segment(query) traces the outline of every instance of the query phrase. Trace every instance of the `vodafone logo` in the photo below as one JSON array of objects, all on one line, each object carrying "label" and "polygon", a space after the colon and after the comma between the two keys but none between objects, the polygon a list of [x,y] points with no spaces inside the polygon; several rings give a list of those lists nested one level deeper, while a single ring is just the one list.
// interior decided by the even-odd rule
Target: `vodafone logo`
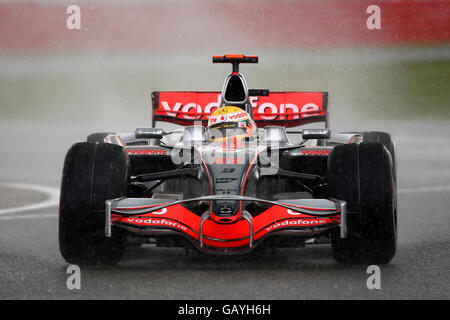
[{"label": "vodafone logo", "polygon": [[247,113],[244,111],[240,112],[234,113],[228,115],[228,119],[233,121],[240,120],[244,118],[248,117]]},{"label": "vodafone logo", "polygon": [[248,118],[248,114],[244,111],[240,112],[231,113],[226,115],[215,116],[211,116],[209,119],[209,125],[217,123],[226,122],[236,122],[246,118]]},{"label": "vodafone logo", "polygon": [[163,209],[151,212],[151,214],[155,214],[160,215],[167,213],[167,208],[163,208]]},{"label": "vodafone logo", "polygon": [[323,224],[328,222],[328,220],[326,219],[290,219],[282,222],[278,222],[266,228],[267,231],[270,231],[279,228],[293,226],[300,226],[305,227]]},{"label": "vodafone logo", "polygon": [[[170,100],[161,100],[160,105],[159,111],[163,111],[162,115],[163,114],[173,117],[177,117],[190,120],[207,119],[214,110],[219,108],[220,103],[221,99],[221,95],[219,94],[216,101],[211,101],[207,103],[204,107],[198,103],[192,102],[181,102],[180,100],[171,102]],[[184,95],[176,93],[167,93],[165,94],[171,95],[175,94],[175,99],[182,98]]]},{"label": "vodafone logo", "polygon": [[183,225],[179,224],[178,222],[165,219],[163,219],[157,218],[159,219],[151,218],[128,218],[124,220],[126,221],[125,222],[133,224],[144,225],[163,226],[167,226],[179,229],[187,232],[187,228]]},{"label": "vodafone logo", "polygon": [[292,211],[291,209],[287,209],[287,213],[291,215],[295,215],[293,216],[297,215],[301,215],[303,213]]},{"label": "vodafone logo", "polygon": [[[276,92],[264,97],[250,97],[249,101],[253,109],[255,120],[296,120],[313,116],[325,116],[325,112],[323,104],[323,93],[319,92]],[[219,108],[221,100],[221,94],[210,92],[160,92],[159,103],[155,108],[155,115],[172,117],[189,120],[207,120],[214,111]],[[235,121],[245,116],[245,113],[237,113],[224,115],[226,114],[217,115],[213,122],[226,121],[230,119]]]},{"label": "vodafone logo", "polygon": [[126,152],[127,154],[132,155],[163,155],[167,154],[167,151],[165,150],[153,149],[127,149]]},{"label": "vodafone logo", "polygon": [[289,119],[293,120],[307,117],[312,116],[320,111],[319,105],[312,103],[308,103],[302,106],[298,106],[297,104],[291,103],[280,104],[279,106],[273,103],[269,102],[264,103],[258,106],[255,102],[252,105],[254,109],[254,113],[259,115],[262,120],[284,120]]},{"label": "vodafone logo", "polygon": [[301,153],[302,155],[319,156],[329,156],[331,154],[331,150],[302,150]]}]

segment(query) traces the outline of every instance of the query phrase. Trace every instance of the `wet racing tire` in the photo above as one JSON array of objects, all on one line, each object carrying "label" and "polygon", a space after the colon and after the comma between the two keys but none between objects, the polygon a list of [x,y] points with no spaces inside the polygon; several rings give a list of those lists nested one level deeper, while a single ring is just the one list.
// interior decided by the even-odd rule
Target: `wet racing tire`
[{"label": "wet racing tire", "polygon": [[396,182],[396,155],[395,146],[390,134],[386,132],[376,131],[369,131],[365,132],[362,132],[363,136],[363,143],[380,143],[390,152],[392,160],[393,166],[393,174],[395,182]]},{"label": "wet racing tire", "polygon": [[59,243],[60,251],[65,260],[71,263],[81,265],[89,265],[102,264],[113,265],[119,261],[125,249],[125,240],[120,230],[113,229],[113,238],[105,238],[105,201],[123,196],[126,188],[127,174],[129,162],[128,157],[120,146],[103,143],[90,143],[84,142],[73,145],[69,150],[66,156],[63,170],[60,200],[59,235]]},{"label": "wet racing tire", "polygon": [[339,263],[348,264],[386,264],[394,257],[396,250],[397,237],[396,198],[396,188],[393,163],[391,153],[383,144],[367,142],[359,144],[346,144],[335,147],[330,155],[328,164],[329,186],[330,197],[341,200],[345,200],[347,205],[347,218],[348,238],[341,238],[338,230],[331,235],[333,258]]},{"label": "wet racing tire", "polygon": [[115,133],[107,132],[100,132],[96,133],[93,133],[88,135],[87,140],[87,142],[95,143],[96,142],[103,143],[105,138],[109,135]]}]

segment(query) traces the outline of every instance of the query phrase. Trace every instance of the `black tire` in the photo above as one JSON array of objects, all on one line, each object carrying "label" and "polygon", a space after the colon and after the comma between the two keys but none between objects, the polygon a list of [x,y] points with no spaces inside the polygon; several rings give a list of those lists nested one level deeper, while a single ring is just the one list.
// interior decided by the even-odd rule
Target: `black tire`
[{"label": "black tire", "polygon": [[101,132],[97,133],[93,133],[87,136],[87,142],[93,143],[100,142],[98,143],[103,143],[106,136],[110,135],[115,133],[107,132]]},{"label": "black tire", "polygon": [[392,160],[393,166],[393,174],[395,182],[397,181],[396,176],[396,154],[395,147],[390,134],[386,132],[376,131],[368,131],[366,132],[362,132],[363,136],[363,143],[380,143],[390,152]]},{"label": "black tire", "polygon": [[60,251],[65,260],[71,263],[81,265],[89,265],[102,264],[113,265],[119,261],[125,249],[125,240],[120,230],[113,230],[113,238],[106,238],[104,233],[105,227],[105,200],[116,198],[124,195],[126,184],[129,159],[120,146],[103,143],[77,143],[70,148],[66,156],[62,177],[60,201],[59,234],[59,241]]},{"label": "black tire", "polygon": [[393,167],[391,154],[382,144],[365,142],[361,144],[348,144],[335,147],[330,155],[328,167],[330,197],[347,201],[347,213],[348,238],[340,238],[339,231],[331,234],[333,256],[338,263],[349,264],[387,264],[394,257],[396,250],[397,237],[396,198],[396,186],[393,175]]}]

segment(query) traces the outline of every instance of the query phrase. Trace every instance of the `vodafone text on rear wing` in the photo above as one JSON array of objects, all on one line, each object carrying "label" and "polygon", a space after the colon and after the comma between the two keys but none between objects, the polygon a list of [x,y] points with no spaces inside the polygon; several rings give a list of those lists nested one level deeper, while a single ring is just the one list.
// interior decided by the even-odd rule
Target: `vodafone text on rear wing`
[{"label": "vodafone text on rear wing", "polygon": [[[260,128],[269,125],[279,125],[287,127],[293,127],[315,122],[325,122],[326,128],[328,123],[327,118],[327,112],[328,92],[270,92],[268,96],[257,96],[249,98],[253,111],[255,121]],[[205,127],[210,114],[219,107],[221,100],[221,93],[201,91],[194,92],[180,91],[156,91],[152,93],[153,120],[153,126],[155,126],[156,121],[160,121],[173,123],[185,126],[200,122],[201,121]]]}]

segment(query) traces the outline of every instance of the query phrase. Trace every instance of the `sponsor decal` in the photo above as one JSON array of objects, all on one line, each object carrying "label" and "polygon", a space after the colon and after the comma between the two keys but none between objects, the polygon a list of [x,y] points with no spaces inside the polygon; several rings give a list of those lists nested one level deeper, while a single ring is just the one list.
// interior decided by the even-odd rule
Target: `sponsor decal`
[{"label": "sponsor decal", "polygon": [[[250,97],[250,103],[253,109],[255,120],[297,120],[313,116],[323,116],[326,114],[323,103],[323,92],[274,92],[265,97]],[[159,92],[159,106],[155,107],[156,115],[175,117],[188,120],[208,120],[213,112],[218,109],[221,99],[221,94],[213,92]],[[229,113],[228,109],[219,112],[214,114],[213,120],[210,120],[210,124],[224,121],[228,119],[235,121],[247,116],[243,112]]]},{"label": "sponsor decal", "polygon": [[240,120],[244,118],[248,118],[248,116],[247,112],[243,111],[239,111],[241,112],[237,112],[229,114],[228,115],[228,120],[235,121],[236,121]]},{"label": "sponsor decal", "polygon": [[161,209],[156,211],[152,211],[151,214],[155,214],[160,215],[167,213],[167,208],[163,208]]},{"label": "sponsor decal", "polygon": [[167,150],[155,149],[126,149],[126,153],[130,155],[165,155],[167,154]]},{"label": "sponsor decal", "polygon": [[290,209],[287,209],[287,213],[291,215],[301,215],[302,213],[301,212],[297,212]]},{"label": "sponsor decal", "polygon": [[156,218],[127,218],[123,221],[125,222],[133,224],[145,225],[162,226],[167,226],[179,229],[187,232],[187,228],[183,225],[179,224],[178,222],[165,219]]},{"label": "sponsor decal", "polygon": [[209,125],[217,123],[218,119],[218,117],[210,117],[209,120]]},{"label": "sponsor decal", "polygon": [[331,152],[331,150],[301,150],[301,154],[303,155],[318,156],[329,156]]},{"label": "sponsor decal", "polygon": [[291,220],[286,220],[282,222],[278,222],[266,228],[267,231],[270,231],[279,228],[291,226],[305,226],[305,227],[323,224],[328,222],[328,219],[289,219]]},{"label": "sponsor decal", "polygon": [[[229,112],[229,107],[225,107],[221,108],[214,112],[214,114],[220,114],[225,115],[229,113],[230,111]],[[219,95],[218,98],[219,102],[221,98],[221,95]],[[221,120],[224,120],[222,117]]]}]

